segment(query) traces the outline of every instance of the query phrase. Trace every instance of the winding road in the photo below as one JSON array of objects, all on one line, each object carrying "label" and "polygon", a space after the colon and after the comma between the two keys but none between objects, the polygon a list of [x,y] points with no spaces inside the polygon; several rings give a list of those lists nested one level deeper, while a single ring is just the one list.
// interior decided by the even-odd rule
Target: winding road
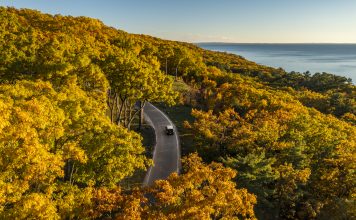
[{"label": "winding road", "polygon": [[[180,162],[180,148],[179,139],[176,127],[168,117],[160,110],[156,107],[150,103],[146,103],[144,109],[144,117],[145,121],[153,127],[155,131],[156,141],[156,145],[154,148],[153,157],[154,165],[150,167],[145,177],[144,181],[144,185],[148,186],[153,184],[155,180],[162,179],[166,179],[171,173],[175,172],[179,173],[181,165]],[[167,135],[165,132],[165,125],[172,125],[174,128],[174,135]]]}]

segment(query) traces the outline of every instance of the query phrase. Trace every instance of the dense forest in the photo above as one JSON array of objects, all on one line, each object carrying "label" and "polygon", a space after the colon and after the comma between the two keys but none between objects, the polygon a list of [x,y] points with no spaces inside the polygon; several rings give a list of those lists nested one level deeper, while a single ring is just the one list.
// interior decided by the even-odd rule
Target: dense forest
[{"label": "dense forest", "polygon": [[[236,55],[204,50],[192,44],[164,40],[144,35],[130,34],[105,25],[101,21],[90,18],[43,14],[33,10],[0,7],[0,215],[0,219],[291,219],[356,219],[356,88],[349,79],[328,73],[290,72],[256,64]],[[146,155],[141,136],[137,132],[142,122],[142,110],[146,102],[190,106],[194,120],[184,122],[186,130],[194,136],[194,146],[182,146],[188,154],[182,159],[183,168],[180,175],[174,173],[166,180],[158,180],[153,186],[122,187],[122,181],[131,176],[138,170],[144,170],[153,163]]]}]

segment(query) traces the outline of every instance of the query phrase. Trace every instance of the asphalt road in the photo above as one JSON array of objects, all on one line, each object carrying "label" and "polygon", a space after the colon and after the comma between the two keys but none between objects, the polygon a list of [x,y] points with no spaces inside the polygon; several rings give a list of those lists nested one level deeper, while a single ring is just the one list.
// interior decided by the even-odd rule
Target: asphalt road
[{"label": "asphalt road", "polygon": [[[156,145],[154,148],[153,157],[154,165],[151,167],[149,169],[144,180],[144,185],[152,185],[155,180],[162,179],[166,179],[171,173],[175,172],[179,173],[180,167],[180,150],[179,139],[176,127],[168,117],[161,111],[156,107],[150,103],[146,103],[144,109],[144,115],[145,121],[151,125],[154,128],[156,137]],[[174,135],[167,135],[165,132],[165,126],[172,125],[174,128]]]}]

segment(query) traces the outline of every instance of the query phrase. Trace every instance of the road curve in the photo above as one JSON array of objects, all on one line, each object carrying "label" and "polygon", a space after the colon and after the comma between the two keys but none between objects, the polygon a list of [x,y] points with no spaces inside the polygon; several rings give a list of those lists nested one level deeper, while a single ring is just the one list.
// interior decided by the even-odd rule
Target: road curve
[{"label": "road curve", "polygon": [[[152,185],[155,180],[162,179],[166,179],[171,173],[175,172],[179,173],[181,165],[180,162],[180,148],[179,139],[176,127],[168,117],[160,110],[152,104],[147,102],[144,108],[144,117],[145,121],[153,127],[155,131],[156,141],[156,145],[154,148],[153,157],[154,165],[149,168],[144,180],[143,184],[147,186]],[[167,135],[165,132],[165,125],[172,125],[174,128],[174,135]]]}]

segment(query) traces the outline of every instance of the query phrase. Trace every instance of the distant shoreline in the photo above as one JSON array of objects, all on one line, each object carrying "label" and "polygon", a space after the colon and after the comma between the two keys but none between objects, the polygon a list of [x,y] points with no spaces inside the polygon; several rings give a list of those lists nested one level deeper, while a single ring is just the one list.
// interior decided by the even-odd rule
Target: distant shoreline
[{"label": "distant shoreline", "polygon": [[262,65],[269,66],[276,68],[280,67],[289,72],[293,71],[302,72],[310,71],[312,73],[320,72],[319,73],[325,72],[349,78],[351,78],[353,82],[356,82],[356,43],[344,43],[346,44],[338,43],[237,43],[215,42],[207,42],[203,43],[196,43],[195,45],[204,49],[215,51],[225,52],[237,55]]},{"label": "distant shoreline", "polygon": [[214,45],[235,45],[233,44],[240,45],[356,45],[356,43],[240,43],[236,42],[232,43],[226,42],[196,42],[198,43],[193,43],[191,44],[200,45],[204,45],[202,44],[209,45],[207,44]]}]

